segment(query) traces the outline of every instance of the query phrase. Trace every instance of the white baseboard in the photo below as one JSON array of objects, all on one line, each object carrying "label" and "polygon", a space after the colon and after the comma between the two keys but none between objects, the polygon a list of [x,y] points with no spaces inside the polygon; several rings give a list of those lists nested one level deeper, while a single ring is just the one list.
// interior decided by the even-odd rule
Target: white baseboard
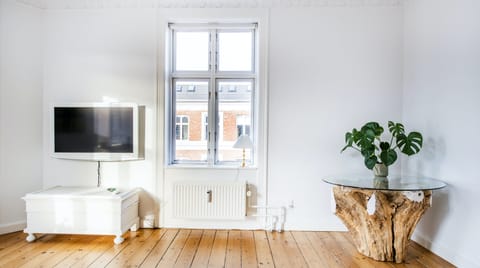
[{"label": "white baseboard", "polygon": [[18,221],[16,222],[4,224],[0,224],[0,234],[4,234],[13,232],[20,231],[26,228],[26,221]]},{"label": "white baseboard", "polygon": [[263,225],[255,220],[237,221],[221,220],[217,221],[205,220],[189,220],[177,219],[173,219],[166,222],[162,228],[176,228],[199,229],[228,229],[251,230],[256,230],[263,229]]},{"label": "white baseboard", "polygon": [[480,267],[480,260],[475,260],[470,257],[472,256],[467,256],[461,252],[456,252],[458,251],[453,250],[452,246],[448,246],[437,242],[433,242],[425,236],[421,234],[415,233],[414,234],[411,239],[416,242],[447,261],[454,265],[458,267]]}]

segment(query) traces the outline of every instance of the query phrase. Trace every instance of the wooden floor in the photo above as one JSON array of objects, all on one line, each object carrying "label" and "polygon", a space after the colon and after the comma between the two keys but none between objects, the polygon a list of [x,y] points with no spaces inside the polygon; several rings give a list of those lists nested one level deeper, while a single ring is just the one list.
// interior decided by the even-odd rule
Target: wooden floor
[{"label": "wooden floor", "polygon": [[357,253],[347,233],[337,232],[295,232],[273,233],[262,231],[244,231],[168,229],[142,229],[137,232],[127,232],[125,242],[119,245],[113,245],[113,236],[51,235],[44,235],[32,243],[25,242],[26,234],[19,232],[0,236],[0,267],[144,267],[335,267],[453,267],[452,265],[413,242],[409,244],[407,261],[403,264],[393,264],[374,261]]}]

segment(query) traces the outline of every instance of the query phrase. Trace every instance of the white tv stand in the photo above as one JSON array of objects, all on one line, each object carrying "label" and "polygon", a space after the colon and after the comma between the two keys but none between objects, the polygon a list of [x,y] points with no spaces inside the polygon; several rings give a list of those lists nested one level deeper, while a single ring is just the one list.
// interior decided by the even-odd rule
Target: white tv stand
[{"label": "white tv stand", "polygon": [[110,192],[103,188],[81,187],[64,187],[58,186],[46,190],[30,193],[23,197],[26,203],[27,221],[27,228],[23,231],[28,234],[26,241],[31,242],[36,239],[34,233],[90,234],[97,235],[115,235],[114,244],[120,244],[124,240],[122,236],[127,230],[136,231],[139,223],[138,212],[138,189],[116,192]]}]

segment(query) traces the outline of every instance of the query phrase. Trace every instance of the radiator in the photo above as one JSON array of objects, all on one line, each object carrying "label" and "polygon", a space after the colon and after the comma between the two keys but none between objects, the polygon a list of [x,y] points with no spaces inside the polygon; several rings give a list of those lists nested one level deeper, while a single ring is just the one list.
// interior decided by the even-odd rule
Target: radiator
[{"label": "radiator", "polygon": [[244,219],[246,212],[246,182],[212,183],[200,183],[178,182],[173,185],[173,216],[177,218],[200,219],[228,219],[232,220],[239,219]]}]

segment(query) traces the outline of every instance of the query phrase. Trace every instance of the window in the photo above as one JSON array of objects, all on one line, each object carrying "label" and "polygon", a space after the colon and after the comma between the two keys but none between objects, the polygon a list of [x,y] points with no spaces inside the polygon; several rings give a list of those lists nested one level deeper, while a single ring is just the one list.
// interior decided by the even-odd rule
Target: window
[{"label": "window", "polygon": [[237,133],[237,135],[238,137],[242,135],[250,135],[250,117],[246,115],[238,115],[236,119]]},{"label": "window", "polygon": [[[242,160],[242,150],[232,147],[240,134],[250,135],[253,141],[252,129],[255,125],[253,121],[255,93],[255,87],[257,78],[256,55],[256,24],[174,24],[169,25],[171,38],[168,45],[171,49],[169,54],[170,118],[168,125],[170,136],[169,163],[201,163],[211,165],[234,163]],[[252,153],[249,149],[247,161],[251,161]],[[183,122],[183,115],[186,119],[186,123]]]},{"label": "window", "polygon": [[180,115],[178,116],[176,116],[175,127],[175,134],[176,140],[188,140],[189,120],[188,116]]}]

